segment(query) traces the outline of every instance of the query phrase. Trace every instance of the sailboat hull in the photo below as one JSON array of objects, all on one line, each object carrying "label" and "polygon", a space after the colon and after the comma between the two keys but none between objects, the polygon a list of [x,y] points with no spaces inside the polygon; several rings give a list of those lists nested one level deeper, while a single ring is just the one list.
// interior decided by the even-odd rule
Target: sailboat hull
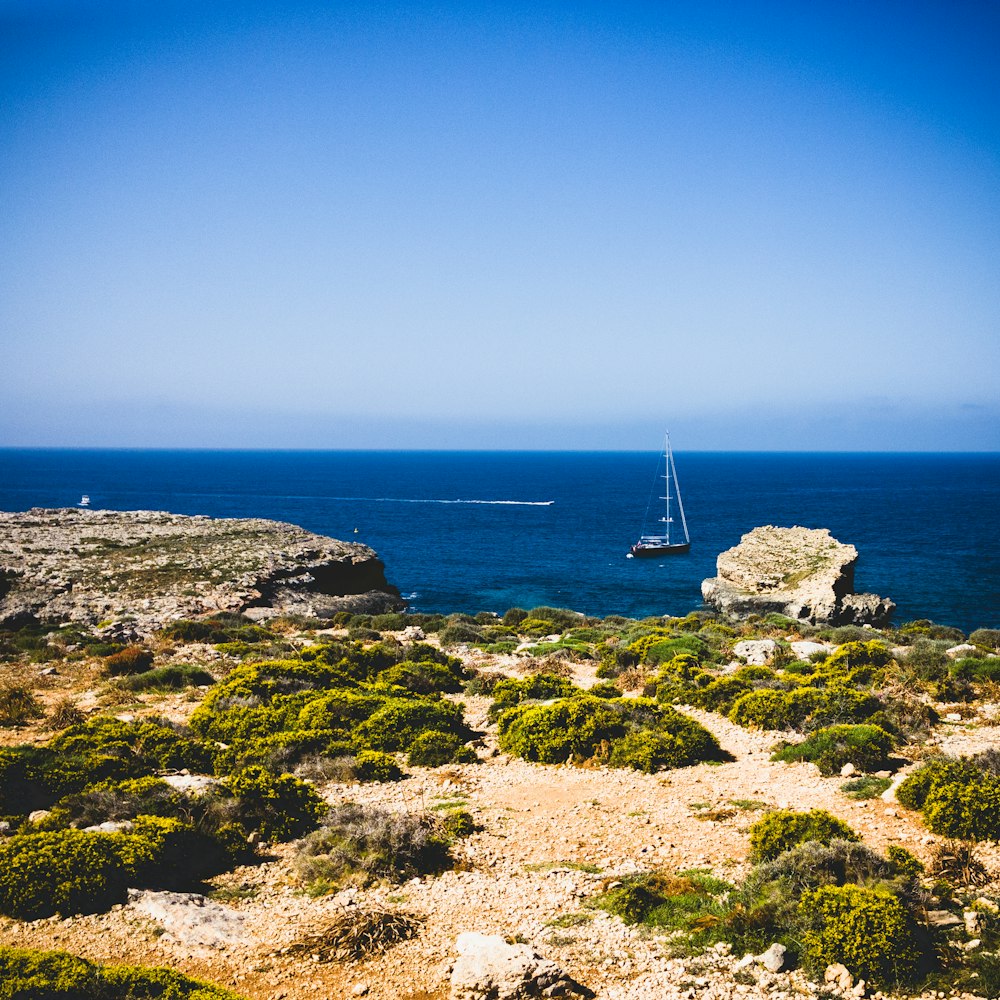
[{"label": "sailboat hull", "polygon": [[690,542],[686,543],[664,544],[637,544],[632,546],[630,551],[633,556],[640,558],[653,558],[666,555],[684,554],[690,551]]}]

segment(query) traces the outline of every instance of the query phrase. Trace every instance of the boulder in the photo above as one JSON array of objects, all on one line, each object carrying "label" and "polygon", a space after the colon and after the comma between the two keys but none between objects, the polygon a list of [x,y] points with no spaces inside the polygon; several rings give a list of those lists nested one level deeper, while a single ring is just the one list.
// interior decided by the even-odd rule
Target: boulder
[{"label": "boulder", "polygon": [[744,640],[735,644],[733,648],[733,654],[738,658],[751,665],[764,665],[770,661],[779,647],[778,643],[772,639],[761,639],[757,640]]},{"label": "boulder", "polygon": [[555,963],[536,954],[527,944],[509,944],[500,936],[468,932],[460,935],[457,940],[458,957],[451,974],[450,983],[452,1000],[520,1000],[524,998],[544,996],[593,997],[593,992],[577,983],[564,973]]},{"label": "boulder", "polygon": [[131,643],[178,619],[223,611],[243,613],[257,619],[292,614],[326,618],[339,611],[378,613],[403,608],[399,591],[386,582],[383,564],[369,547],[317,535],[294,525],[260,519],[219,519],[183,516],[159,511],[105,511],[74,509],[35,509],[22,513],[0,513],[0,629],[47,620],[75,621],[92,627],[103,621],[102,637]]},{"label": "boulder", "polygon": [[855,594],[854,589],[854,571],[858,556],[856,548],[833,539],[828,529],[764,526],[745,534],[738,545],[720,554],[717,559],[717,576],[703,581],[702,592],[705,602],[726,614],[737,617],[775,613],[810,623],[873,625],[886,625],[895,606],[891,600],[870,594]]},{"label": "boulder", "polygon": [[757,963],[761,965],[770,972],[775,973],[782,971],[785,967],[786,961],[786,946],[776,942],[771,945],[766,951],[756,957]]},{"label": "boulder", "polygon": [[974,645],[967,643],[962,643],[946,650],[945,653],[950,658],[972,657],[980,655],[980,650]]}]

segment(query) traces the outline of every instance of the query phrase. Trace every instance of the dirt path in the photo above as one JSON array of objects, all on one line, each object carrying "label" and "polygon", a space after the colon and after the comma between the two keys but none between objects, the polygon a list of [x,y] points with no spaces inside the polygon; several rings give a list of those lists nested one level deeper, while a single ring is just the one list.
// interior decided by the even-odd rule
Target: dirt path
[{"label": "dirt path", "polygon": [[[127,907],[102,915],[22,923],[0,920],[0,942],[38,948],[61,948],[100,961],[166,965],[233,988],[254,1000],[350,996],[355,986],[377,1000],[429,1000],[447,995],[447,974],[457,934],[469,930],[520,937],[604,997],[688,996],[694,976],[699,996],[780,994],[790,979],[739,987],[713,969],[711,956],[700,964],[672,960],[662,939],[649,938],[601,912],[582,911],[582,902],[609,877],[652,868],[710,868],[723,878],[737,878],[746,870],[747,830],[764,806],[826,809],[845,820],[877,851],[895,842],[926,858],[932,840],[914,814],[878,799],[855,803],[838,791],[843,778],[822,778],[813,765],[772,763],[768,757],[779,734],[746,731],[715,715],[690,709],[690,714],[713,731],[736,760],[719,765],[705,764],[657,775],[607,769],[536,765],[497,754],[492,735],[486,737],[486,758],[481,764],[424,770],[397,784],[356,786],[330,784],[322,790],[331,803],[352,801],[417,811],[445,801],[463,801],[483,829],[458,846],[459,870],[409,883],[312,899],[303,893],[291,872],[291,846],[276,848],[274,860],[220,876],[214,884],[227,893],[261,944],[251,948],[203,953],[175,944]],[[401,906],[424,920],[418,937],[369,962],[345,966],[315,963],[308,956],[281,954],[284,948],[353,901],[360,899]],[[1000,745],[997,727],[945,727],[944,745],[965,751]],[[466,698],[472,718],[482,718],[487,701]],[[1000,863],[995,849],[987,859],[996,870]]]}]

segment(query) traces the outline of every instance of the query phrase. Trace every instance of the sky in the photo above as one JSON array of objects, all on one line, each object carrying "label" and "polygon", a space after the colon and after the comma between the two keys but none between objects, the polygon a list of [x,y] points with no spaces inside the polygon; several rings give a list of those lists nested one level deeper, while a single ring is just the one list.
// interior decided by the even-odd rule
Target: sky
[{"label": "sky", "polygon": [[0,446],[654,449],[667,427],[677,450],[1000,450],[1000,5],[991,2],[900,0],[496,4],[0,0]]}]

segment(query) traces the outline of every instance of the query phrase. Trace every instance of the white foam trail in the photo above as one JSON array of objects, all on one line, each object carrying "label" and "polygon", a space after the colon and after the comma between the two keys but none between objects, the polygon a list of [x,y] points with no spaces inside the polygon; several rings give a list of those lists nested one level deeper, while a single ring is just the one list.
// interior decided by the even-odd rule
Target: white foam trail
[{"label": "white foam trail", "polygon": [[[374,498],[374,502],[416,503],[457,504],[498,505],[543,506],[553,505],[554,501],[481,500],[473,499],[427,499],[405,498]],[[363,500],[368,498],[352,498],[354,499]],[[351,499],[349,498],[337,498],[341,499]]]}]

